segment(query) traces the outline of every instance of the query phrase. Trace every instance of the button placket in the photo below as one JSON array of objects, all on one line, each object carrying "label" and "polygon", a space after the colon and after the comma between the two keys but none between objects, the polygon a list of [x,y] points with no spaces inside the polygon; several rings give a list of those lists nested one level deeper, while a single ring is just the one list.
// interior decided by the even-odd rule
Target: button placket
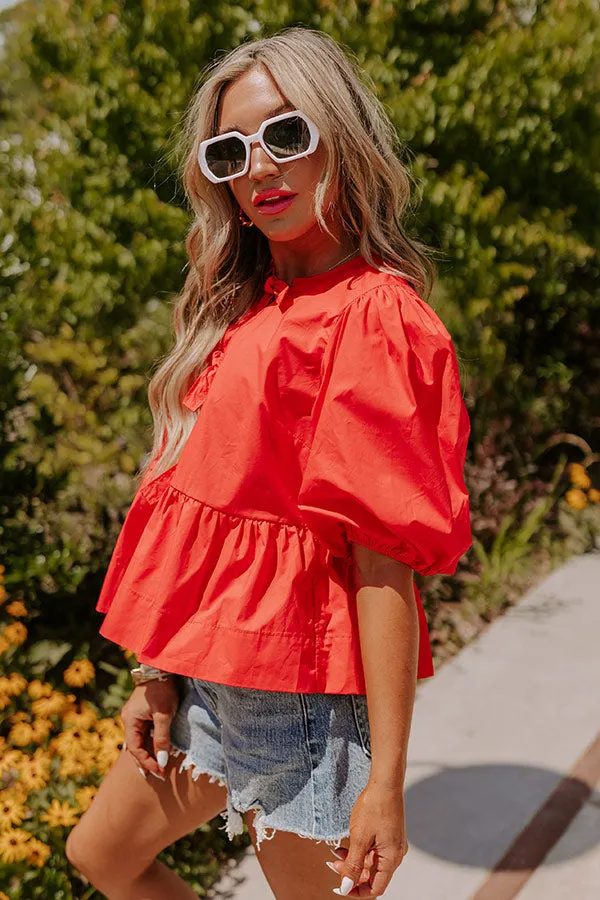
[{"label": "button placket", "polygon": [[[252,317],[252,310],[242,317],[242,319],[230,326],[213,350],[210,356],[210,363],[199,375],[187,392],[182,402],[191,411],[197,411],[205,400],[213,380],[225,354],[225,348],[240,325],[244,324],[247,319]],[[286,296],[290,286],[279,278],[272,272],[265,281],[262,292],[269,297],[269,303],[275,302],[280,304]]]}]

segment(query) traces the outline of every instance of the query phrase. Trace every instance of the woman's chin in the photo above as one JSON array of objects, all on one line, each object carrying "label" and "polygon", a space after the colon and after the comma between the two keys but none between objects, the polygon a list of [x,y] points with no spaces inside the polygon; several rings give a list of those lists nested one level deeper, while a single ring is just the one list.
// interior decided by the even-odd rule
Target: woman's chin
[{"label": "woman's chin", "polygon": [[280,217],[274,217],[275,221],[268,223],[261,223],[260,230],[270,239],[277,242],[286,242],[296,240],[304,236],[318,225],[316,219],[303,223],[286,221],[283,215]]}]

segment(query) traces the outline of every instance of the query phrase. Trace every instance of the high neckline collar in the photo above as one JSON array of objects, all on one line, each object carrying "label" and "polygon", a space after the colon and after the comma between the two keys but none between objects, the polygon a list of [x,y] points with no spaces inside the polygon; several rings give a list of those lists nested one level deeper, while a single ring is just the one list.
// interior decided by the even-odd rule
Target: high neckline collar
[{"label": "high neckline collar", "polygon": [[340,280],[362,271],[367,264],[363,256],[359,254],[324,272],[309,276],[297,276],[289,283],[278,277],[275,272],[275,265],[272,257],[270,261],[264,286],[265,293],[274,294],[277,303],[290,291],[298,289],[323,290]]}]

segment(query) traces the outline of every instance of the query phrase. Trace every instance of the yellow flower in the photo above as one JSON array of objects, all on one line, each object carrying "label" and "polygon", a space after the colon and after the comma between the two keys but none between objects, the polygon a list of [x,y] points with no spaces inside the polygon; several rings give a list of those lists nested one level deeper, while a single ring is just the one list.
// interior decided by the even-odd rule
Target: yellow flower
[{"label": "yellow flower", "polygon": [[584,466],[578,463],[571,463],[568,468],[569,472],[569,476],[572,484],[579,488],[588,489],[591,485],[591,480]]},{"label": "yellow flower", "polygon": [[592,502],[600,502],[600,490],[598,490],[593,488],[589,490],[588,495],[588,499]]},{"label": "yellow flower", "polygon": [[0,900],[10,900],[10,898],[4,892],[0,891]]},{"label": "yellow flower", "polygon": [[95,670],[93,664],[87,659],[80,659],[73,662],[63,673],[63,678],[66,684],[75,687],[80,687],[86,684],[95,677]]},{"label": "yellow flower", "polygon": [[120,716],[115,718],[103,718],[98,720],[95,725],[95,730],[104,736],[102,737],[114,738],[116,737],[121,740],[124,738],[124,726]]},{"label": "yellow flower", "polygon": [[[0,692],[4,692],[12,696],[20,695],[25,689],[27,685],[27,682],[25,678],[16,672],[12,672],[8,677],[4,676],[0,677]],[[13,623],[17,625],[21,623]]]},{"label": "yellow flower", "polygon": [[41,814],[39,817],[41,821],[46,821],[52,827],[71,827],[77,823],[80,812],[73,807],[66,801],[60,802],[57,798],[53,798],[51,804],[46,813]]},{"label": "yellow flower", "polygon": [[4,637],[2,633],[0,633],[0,654],[4,653],[13,645]]},{"label": "yellow flower", "polygon": [[90,775],[95,765],[95,758],[100,742],[100,736],[90,732],[79,732],[75,729],[68,729],[52,739],[50,746],[51,751],[61,757],[61,763],[59,773],[59,778],[80,777]]},{"label": "yellow flower", "polygon": [[14,622],[3,629],[2,636],[13,644],[18,646],[22,644],[26,641],[28,633],[26,626],[20,622]]},{"label": "yellow flower", "polygon": [[566,502],[571,508],[579,510],[583,509],[587,504],[587,496],[584,491],[578,488],[574,488],[567,491],[565,495]]},{"label": "yellow flower", "polygon": [[24,763],[19,773],[19,781],[16,783],[21,785],[23,790],[27,794],[31,791],[35,791],[43,789],[47,784],[50,779],[50,772],[41,770],[40,767],[30,762]]},{"label": "yellow flower", "polygon": [[27,844],[31,837],[30,833],[18,828],[13,828],[1,833],[0,834],[0,856],[4,862],[8,864],[22,860],[27,856]]},{"label": "yellow flower", "polygon": [[8,736],[9,742],[16,746],[21,747],[26,746],[34,741],[34,734],[31,724],[24,722],[19,722],[11,728]]},{"label": "yellow flower", "polygon": [[39,790],[45,786],[50,779],[51,759],[51,755],[46,751],[38,747],[32,757],[27,757],[20,763],[19,770],[20,781],[16,784],[22,784],[24,790],[28,792],[31,790]]},{"label": "yellow flower", "polygon": [[70,710],[63,715],[62,720],[63,725],[72,725],[75,729],[85,730],[89,729],[98,720],[98,714],[92,705],[84,700],[80,705],[80,711],[77,711],[77,708]]},{"label": "yellow flower", "polygon": [[95,732],[91,731],[85,733],[85,739],[84,746],[90,753],[95,754],[100,751],[103,739],[101,735]]},{"label": "yellow flower", "polygon": [[81,752],[62,759],[58,773],[58,777],[62,779],[85,778],[89,776],[97,765],[95,759],[91,753],[87,752]]},{"label": "yellow flower", "polygon": [[61,756],[68,756],[93,749],[95,741],[92,733],[74,728],[70,728],[63,731],[54,737],[51,742],[51,750]]},{"label": "yellow flower", "polygon": [[[9,801],[18,805],[22,805],[26,804],[29,792],[27,790],[20,782],[16,781],[10,786],[0,790],[0,809],[5,802]],[[25,818],[31,818],[32,814],[29,809]]]},{"label": "yellow flower", "polygon": [[88,785],[76,790],[74,794],[75,799],[82,811],[87,810],[91,804],[94,797],[98,791],[98,788],[92,785]]},{"label": "yellow flower", "polygon": [[28,793],[24,787],[20,782],[16,781],[11,785],[3,790],[5,792],[0,792],[0,796],[4,797],[6,795],[17,799],[22,802],[26,801]]},{"label": "yellow flower", "polygon": [[43,682],[38,679],[35,679],[29,683],[27,690],[29,695],[33,699],[38,699],[42,697],[47,697],[51,696],[53,689],[51,684],[47,682]]},{"label": "yellow flower", "polygon": [[46,864],[47,859],[51,852],[51,848],[47,845],[36,838],[31,838],[33,839],[26,844],[27,854],[26,858],[29,863],[42,867]]},{"label": "yellow flower", "polygon": [[52,722],[45,718],[36,718],[31,725],[32,733],[32,741],[35,743],[40,743],[46,739],[52,730]]},{"label": "yellow flower", "polygon": [[28,611],[23,602],[21,601],[12,601],[6,608],[6,612],[15,617],[24,617],[28,615]]},{"label": "yellow flower", "polygon": [[96,755],[96,767],[101,775],[105,775],[114,764],[118,758],[122,750],[122,739],[117,740],[104,738],[101,747]]},{"label": "yellow flower", "polygon": [[48,767],[51,765],[54,755],[49,749],[38,747],[29,759],[31,761],[35,761],[40,767]]},{"label": "yellow flower", "polygon": [[52,691],[51,696],[40,698],[31,703],[31,711],[37,716],[47,718],[53,715],[60,715],[69,707],[70,701],[68,696],[58,691]]},{"label": "yellow flower", "polygon": [[118,719],[107,718],[99,720],[96,724],[96,729],[101,736],[99,745],[96,752],[96,767],[101,775],[105,775],[116,761],[122,749],[124,740],[124,727],[119,715]]},{"label": "yellow flower", "polygon": [[4,831],[10,828],[14,825],[21,825],[26,816],[27,808],[21,800],[15,795],[10,796],[8,791],[0,792],[0,831]]},{"label": "yellow flower", "polygon": [[12,725],[18,722],[25,721],[29,721],[29,715],[27,712],[20,710],[13,714],[12,716],[8,717]]},{"label": "yellow flower", "polygon": [[0,585],[0,604],[1,604],[6,600],[7,594],[6,589],[2,586],[4,585]]},{"label": "yellow flower", "polygon": [[19,750],[10,749],[7,751],[3,752],[0,758],[0,774],[4,774],[12,769],[18,771],[23,762],[28,758],[26,754]]},{"label": "yellow flower", "polygon": [[39,791],[46,787],[50,779],[50,775],[45,776],[41,774],[37,774],[33,773],[28,765],[25,765],[19,774],[19,781],[16,782],[15,787],[18,783],[20,785],[25,795],[28,796],[31,791]]},{"label": "yellow flower", "polygon": [[112,752],[104,751],[98,755],[95,762],[95,766],[100,776],[106,776],[115,763],[118,757],[118,752]]}]

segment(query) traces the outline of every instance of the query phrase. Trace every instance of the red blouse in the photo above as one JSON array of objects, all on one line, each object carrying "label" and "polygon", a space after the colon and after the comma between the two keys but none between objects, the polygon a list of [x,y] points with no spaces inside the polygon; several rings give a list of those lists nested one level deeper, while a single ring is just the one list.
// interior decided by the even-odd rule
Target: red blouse
[{"label": "red blouse", "polygon": [[[366,693],[359,641],[351,542],[365,545],[405,563],[420,574],[451,573],[472,542],[469,503],[463,473],[470,422],[462,397],[454,344],[438,316],[403,277],[381,273],[359,255],[327,272],[285,283],[271,271],[260,299],[243,317],[229,327],[182,402],[199,414],[177,464],[153,479],[149,468],[134,497],[114,549],[96,608],[106,614],[99,633],[135,653],[139,660],[171,672],[241,687],[295,692]],[[418,679],[434,675],[425,613],[415,584],[420,628]]]}]

